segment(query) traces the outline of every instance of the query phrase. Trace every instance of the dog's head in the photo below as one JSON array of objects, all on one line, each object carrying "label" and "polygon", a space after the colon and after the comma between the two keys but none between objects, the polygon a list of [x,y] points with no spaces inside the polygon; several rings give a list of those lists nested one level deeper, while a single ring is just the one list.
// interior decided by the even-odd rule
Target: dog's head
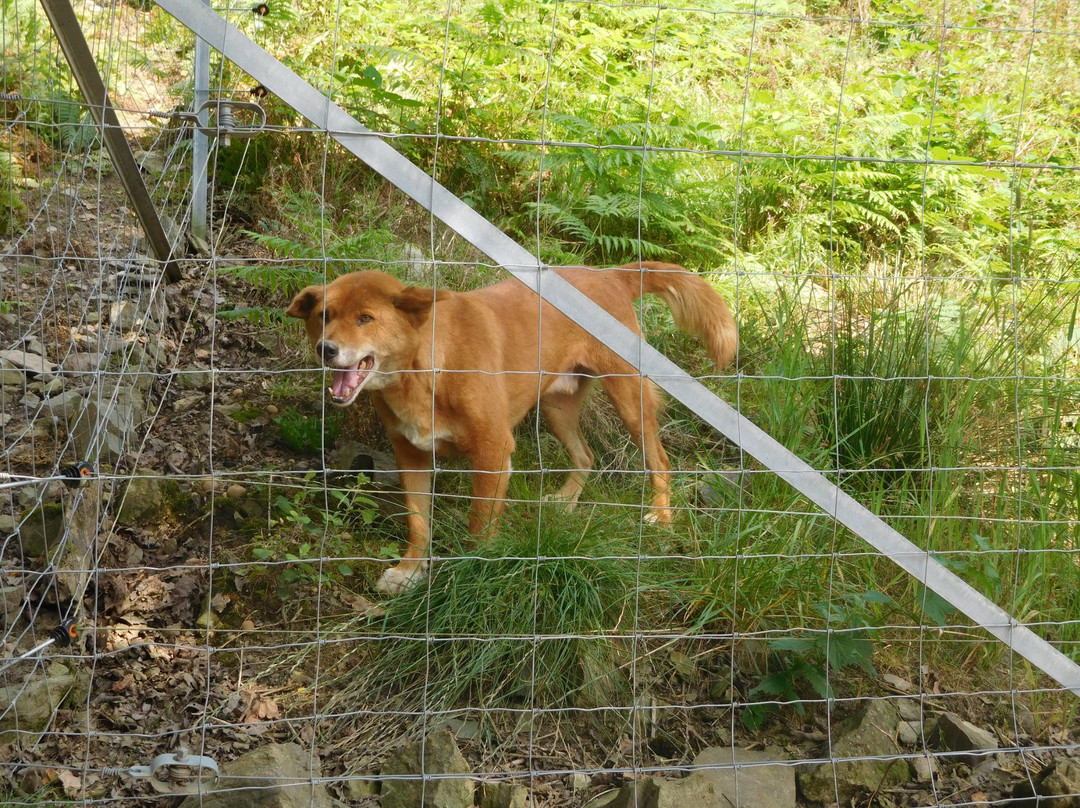
[{"label": "dog's head", "polygon": [[295,296],[285,314],[304,320],[308,337],[314,351],[326,366],[334,371],[330,394],[332,403],[342,407],[350,405],[363,389],[379,390],[394,382],[393,372],[409,367],[420,343],[421,329],[428,320],[435,300],[447,298],[448,293],[432,289],[407,286],[395,278],[380,272],[364,271],[341,276],[329,284],[306,287]]}]

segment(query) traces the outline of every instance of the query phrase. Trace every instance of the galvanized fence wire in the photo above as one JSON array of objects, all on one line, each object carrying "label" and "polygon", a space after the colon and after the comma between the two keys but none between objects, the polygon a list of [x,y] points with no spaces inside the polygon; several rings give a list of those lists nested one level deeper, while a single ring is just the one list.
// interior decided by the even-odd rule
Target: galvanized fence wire
[{"label": "galvanized fence wire", "polygon": [[[54,802],[118,804],[147,798],[159,785],[155,765],[189,767],[226,788],[233,776],[217,767],[264,738],[299,742],[315,783],[367,805],[359,785],[396,779],[379,771],[389,746],[453,725],[477,779],[526,785],[536,804],[581,804],[605,783],[687,775],[702,746],[746,747],[754,740],[751,722],[778,716],[799,730],[773,762],[788,768],[833,765],[835,802],[848,800],[845,767],[876,759],[902,766],[926,758],[946,768],[969,756],[1034,787],[1040,770],[1080,749],[1067,717],[1080,680],[1074,657],[1077,620],[1044,615],[1024,580],[1034,558],[1044,559],[1048,585],[1071,579],[1079,514],[1067,500],[1032,520],[1047,483],[1080,472],[1064,409],[1047,408],[1040,433],[1024,384],[1062,389],[1077,383],[1075,362],[1042,375],[1029,371],[1020,329],[1027,285],[1052,288],[1066,301],[1077,280],[1040,277],[1031,265],[1008,278],[1013,364],[1008,372],[931,368],[932,308],[923,309],[925,366],[913,372],[855,373],[840,365],[845,283],[873,282],[826,249],[824,266],[768,266],[737,236],[754,166],[763,160],[832,165],[828,222],[835,221],[843,166],[921,166],[922,210],[915,267],[899,274],[927,300],[970,274],[931,269],[925,212],[933,170],[961,167],[1011,172],[1013,186],[1045,172],[1071,174],[1078,165],[1023,157],[1024,126],[1017,124],[1010,160],[937,157],[931,137],[948,37],[971,32],[1029,42],[1017,119],[1023,123],[1038,42],[1076,42],[1066,16],[992,28],[955,22],[944,5],[937,24],[851,14],[817,16],[760,10],[560,2],[553,5],[536,139],[447,134],[442,89],[431,133],[377,132],[362,127],[337,106],[334,79],[319,93],[257,46],[264,33],[253,10],[168,0],[160,6],[215,48],[214,95],[238,98],[257,82],[308,120],[267,124],[265,137],[315,138],[321,158],[316,198],[334,197],[330,167],[341,144],[430,211],[420,260],[394,260],[333,255],[336,223],[323,207],[307,261],[247,255],[232,223],[242,169],[225,182],[211,175],[208,252],[188,261],[183,294],[172,294],[142,255],[138,229],[125,205],[106,202],[116,189],[84,120],[56,151],[55,182],[43,185],[0,251],[0,298],[12,303],[0,348],[40,352],[59,367],[4,386],[2,495],[11,521],[3,541],[4,643],[0,675],[13,694],[0,708],[0,732],[15,751],[0,771],[15,805],[31,802],[36,781]],[[536,445],[536,462],[513,471],[525,483],[507,496],[511,524],[528,514],[536,550],[489,558],[480,549],[447,545],[470,503],[465,469],[434,456],[432,571],[471,561],[492,569],[532,562],[519,594],[532,605],[530,630],[444,632],[430,609],[406,631],[380,622],[366,586],[334,577],[341,565],[378,572],[389,562],[375,543],[342,544],[333,515],[353,492],[356,469],[321,442],[307,467],[270,469],[248,461],[231,419],[238,411],[262,421],[244,440],[272,440],[275,420],[250,413],[249,399],[278,386],[330,424],[338,414],[310,385],[316,365],[289,333],[257,367],[233,364],[242,300],[228,270],[253,265],[315,268],[325,282],[342,267],[385,269],[450,288],[476,267],[491,281],[506,269],[587,328],[677,399],[702,449],[675,453],[677,541],[645,526],[648,469],[631,441],[605,436],[613,459],[592,479],[577,513],[622,515],[626,542],[610,553],[546,555],[547,525],[566,516],[535,493],[570,471],[531,415],[517,434]],[[436,182],[455,168],[443,146],[538,147],[545,155],[574,150],[729,161],[734,179],[730,254],[711,274],[742,316],[761,306],[760,283],[802,276],[826,297],[817,328],[831,364],[825,372],[776,370],[744,334],[736,369],[689,377],[545,272],[540,216],[530,245],[518,246]],[[885,496],[897,469],[885,458],[851,469],[838,439],[818,470],[791,456],[765,433],[782,427],[755,410],[771,383],[790,401],[825,382],[833,436],[843,434],[845,384],[921,385],[917,405],[930,414],[933,384],[1012,385],[1011,411],[993,414],[1013,433],[1002,452],[959,454],[933,444],[904,472],[928,481],[974,478],[970,513],[936,493],[921,513]],[[548,139],[558,15],[598,10],[614,15],[654,12],[641,144]],[[746,21],[746,67],[736,148],[692,148],[651,144],[661,19],[727,16]],[[769,50],[764,25],[847,26],[831,154],[743,149],[755,100],[755,49]],[[124,125],[139,133],[155,205],[180,235],[191,217],[186,120],[158,128],[149,115],[184,104],[132,55],[138,44],[162,36],[163,13],[90,5],[80,11]],[[853,50],[862,31],[876,29],[937,36],[927,143],[917,155],[843,154],[840,140]],[[885,754],[844,752],[845,719],[865,704],[912,702],[926,723],[944,711],[986,720],[981,704],[999,704],[996,751],[949,750],[926,734]],[[633,584],[609,633],[545,629],[540,578],[551,561],[630,566]],[[617,646],[609,659],[629,688],[607,705],[552,703],[541,687],[546,645]],[[520,698],[487,705],[479,692],[442,703],[446,654],[500,642],[514,648],[528,671]],[[191,557],[161,565],[153,523],[121,525],[119,511],[163,474],[202,510],[172,525]],[[399,701],[347,691],[341,665],[411,644],[422,650],[420,683]],[[798,601],[805,623],[749,613],[743,603],[789,602],[791,585],[777,575],[775,597],[762,599],[760,566],[815,568],[825,581],[821,603]],[[259,538],[313,536],[311,547],[252,557],[228,537],[242,521],[229,485],[266,493]],[[897,585],[892,566],[877,564],[881,590],[905,591],[914,603],[892,611],[876,607],[855,565],[890,558],[925,585]],[[573,728],[602,734],[614,713],[627,739],[617,754],[559,752],[559,735]],[[831,663],[868,636],[910,689]],[[5,86],[7,148],[15,155],[26,111],[59,103],[30,88]],[[205,409],[204,456],[182,456],[190,436],[175,434],[182,388]],[[117,605],[137,592],[183,590],[198,604],[165,599],[177,620],[153,620]],[[18,711],[41,684],[70,694],[44,727],[32,726]],[[954,804],[956,779],[939,771],[910,789],[912,804]],[[171,726],[152,727],[171,676],[183,680],[188,716]],[[984,671],[942,682],[942,649],[996,660]],[[406,166],[393,146],[433,139],[430,167]],[[459,10],[445,6],[440,88],[445,87]],[[325,55],[327,76],[338,76],[342,5],[337,5]],[[232,618],[268,614],[260,599],[293,601],[282,626]],[[65,463],[85,461],[95,476],[75,492],[63,486]],[[759,544],[758,533],[793,527],[812,540],[802,544]],[[790,649],[821,653],[826,661],[799,682]],[[1011,263],[1022,217],[1017,196],[1010,196],[1006,224]],[[27,550],[31,527],[59,512],[42,552]],[[697,594],[675,595],[678,575],[716,577]],[[647,234],[645,157],[638,182],[638,240]],[[1052,704],[1062,729],[1027,727],[1041,704]],[[69,647],[52,631],[59,620],[78,619],[80,637]],[[289,534],[312,506],[322,511],[322,529]],[[803,495],[780,497],[762,492],[777,474]],[[554,787],[578,774],[591,789],[570,798]],[[444,582],[435,572],[419,584],[434,603]],[[474,716],[505,737],[465,734]],[[736,769],[735,789],[764,764],[757,760]],[[658,694],[658,666],[683,685]],[[656,588],[689,602],[657,609]],[[714,609],[717,619],[694,623],[683,609]],[[974,537],[958,546],[939,537],[952,528]],[[1053,453],[1027,450],[1038,440],[1064,441]],[[547,198],[542,155],[533,198]],[[771,690],[762,683],[786,672],[790,687]],[[425,770],[425,790],[453,775]],[[683,744],[658,745],[657,733],[681,735]],[[447,234],[453,232],[473,248],[465,258]],[[238,162],[245,166],[256,146],[245,139]],[[975,622],[952,610],[933,620],[942,598]],[[79,400],[60,410],[57,399],[74,390]],[[342,591],[360,616],[342,616]],[[573,527],[588,530],[594,516],[573,517]],[[962,799],[976,805],[982,790],[972,785]],[[117,716],[128,692],[140,704]],[[979,510],[995,496],[1010,507]],[[274,511],[279,495],[296,508]],[[120,675],[126,657],[137,679]],[[332,768],[318,774],[320,753]]]}]

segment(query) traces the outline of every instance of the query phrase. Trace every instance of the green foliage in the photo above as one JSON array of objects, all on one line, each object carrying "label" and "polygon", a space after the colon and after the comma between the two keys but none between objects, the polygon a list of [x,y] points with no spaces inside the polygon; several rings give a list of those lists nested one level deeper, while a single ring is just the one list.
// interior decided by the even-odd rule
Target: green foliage
[{"label": "green foliage", "polygon": [[270,526],[265,535],[256,540],[251,551],[254,559],[267,565],[277,579],[279,596],[284,599],[293,595],[299,586],[332,585],[352,576],[355,570],[349,559],[354,555],[352,530],[356,524],[370,525],[378,514],[377,504],[360,492],[364,479],[360,477],[357,489],[324,488],[312,485],[316,477],[313,471],[306,476],[303,486],[290,496],[278,495],[272,498]]},{"label": "green foliage", "polygon": [[[806,636],[791,636],[768,639],[767,647],[776,654],[777,669],[767,675],[748,693],[752,696],[767,696],[793,705],[800,716],[805,712],[800,688],[807,684],[819,699],[831,699],[834,695],[829,676],[850,665],[875,675],[871,660],[873,650],[872,631],[879,621],[878,614],[882,606],[894,606],[892,598],[880,592],[849,592],[814,606],[814,610],[825,622],[825,630],[811,629]],[[750,731],[756,729],[770,711],[771,705],[755,704],[741,714],[745,724]]]},{"label": "green foliage", "polygon": [[331,445],[341,432],[341,423],[339,418],[329,413],[327,417],[310,416],[302,413],[294,407],[285,407],[273,420],[278,429],[280,438],[285,445],[299,452],[306,453],[316,453],[321,451],[325,445]]}]

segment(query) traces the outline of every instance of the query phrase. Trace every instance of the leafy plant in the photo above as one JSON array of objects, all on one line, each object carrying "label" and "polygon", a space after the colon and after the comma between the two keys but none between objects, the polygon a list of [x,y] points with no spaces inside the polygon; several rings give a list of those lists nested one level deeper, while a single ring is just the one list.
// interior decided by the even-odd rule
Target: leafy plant
[{"label": "leafy plant", "polygon": [[340,432],[341,426],[340,419],[331,414],[324,418],[306,415],[293,407],[285,407],[273,420],[278,429],[282,441],[291,448],[299,452],[310,453],[318,452],[326,445],[332,444]]},{"label": "leafy plant", "polygon": [[[877,620],[875,613],[883,606],[895,606],[892,598],[879,591],[847,592],[828,601],[816,604],[814,609],[825,621],[825,630],[811,630],[806,637],[781,637],[767,640],[768,649],[776,653],[779,668],[766,676],[748,693],[752,696],[767,696],[791,703],[800,715],[805,712],[800,691],[807,684],[816,696],[822,699],[830,699],[834,696],[830,676],[848,666],[857,667],[870,674],[875,674],[871,660],[873,651],[872,632]],[[756,729],[764,719],[770,705],[756,704],[744,711],[742,717],[748,729]]]},{"label": "leafy plant", "polygon": [[345,490],[312,486],[316,474],[312,472],[305,476],[304,485],[291,497],[279,494],[271,500],[270,529],[250,551],[256,561],[275,564],[280,597],[286,598],[300,585],[328,585],[352,576],[355,569],[350,559],[354,556],[352,531],[356,523],[371,525],[378,512],[377,505],[359,490],[364,478],[358,479],[358,488]]}]

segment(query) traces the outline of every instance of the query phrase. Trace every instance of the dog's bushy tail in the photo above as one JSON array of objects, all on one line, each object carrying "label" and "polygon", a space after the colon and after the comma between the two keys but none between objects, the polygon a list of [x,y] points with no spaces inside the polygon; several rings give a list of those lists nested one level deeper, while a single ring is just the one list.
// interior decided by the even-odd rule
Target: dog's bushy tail
[{"label": "dog's bushy tail", "polygon": [[660,296],[670,309],[676,325],[682,330],[703,340],[718,369],[726,368],[735,359],[737,347],[737,328],[735,320],[727,304],[707,280],[677,265],[659,262],[641,262],[624,265],[621,269],[644,270],[639,274],[623,273],[624,282],[628,284],[635,298],[642,293],[651,293]]}]

